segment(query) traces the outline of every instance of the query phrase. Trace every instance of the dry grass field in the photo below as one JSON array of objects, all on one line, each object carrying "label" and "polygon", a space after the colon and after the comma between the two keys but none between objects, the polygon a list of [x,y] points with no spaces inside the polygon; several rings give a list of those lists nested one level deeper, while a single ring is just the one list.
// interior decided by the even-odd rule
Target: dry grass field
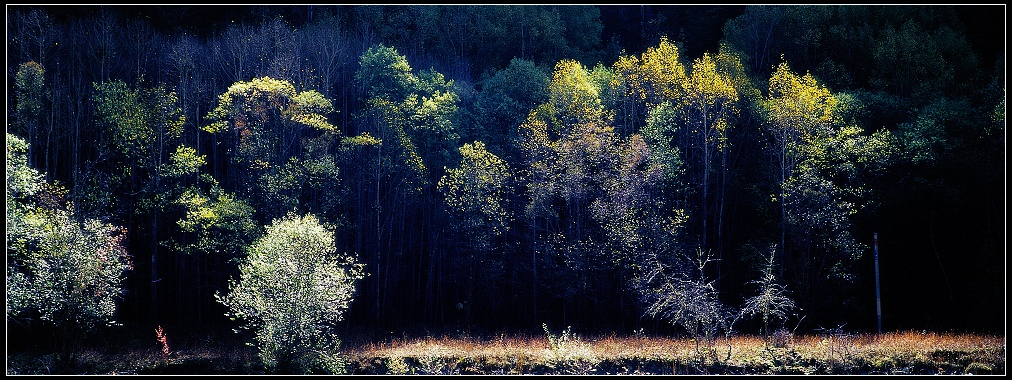
[{"label": "dry grass field", "polygon": [[570,337],[566,341],[553,345],[547,337],[501,336],[486,340],[463,338],[432,338],[401,339],[379,344],[371,343],[345,349],[353,373],[375,374],[712,374],[1005,374],[1005,337],[911,332],[897,332],[882,334],[833,334],[783,338],[768,346],[761,337],[740,336],[715,341],[707,352],[706,346],[689,339],[637,336]]},{"label": "dry grass field", "polygon": [[[776,337],[769,345],[760,337],[743,335],[714,341],[711,346],[688,339],[637,335],[582,336],[578,334],[502,335],[484,338],[460,336],[401,338],[378,342],[359,341],[341,346],[348,374],[479,374],[502,375],[538,374],[988,374],[1005,375],[1005,337],[996,336],[905,331],[881,334],[832,334]],[[35,353],[8,353],[7,374],[41,374],[58,373],[81,374],[263,374],[255,350],[232,338],[202,338],[179,343],[166,355],[155,342],[133,342],[112,347],[83,349],[75,367],[61,370],[52,367],[54,356]]]}]

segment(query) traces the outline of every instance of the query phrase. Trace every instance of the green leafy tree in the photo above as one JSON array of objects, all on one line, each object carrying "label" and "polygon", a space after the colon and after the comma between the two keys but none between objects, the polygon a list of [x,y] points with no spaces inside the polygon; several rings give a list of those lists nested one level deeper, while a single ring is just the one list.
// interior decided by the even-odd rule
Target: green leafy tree
[{"label": "green leafy tree", "polygon": [[532,109],[547,99],[548,74],[531,61],[516,58],[511,60],[508,66],[481,82],[481,89],[467,113],[467,122],[461,125],[461,134],[465,141],[483,141],[491,152],[511,162],[520,162],[520,152],[516,149],[519,138],[518,128]]},{"label": "green leafy tree", "polygon": [[822,312],[829,305],[827,293],[831,290],[842,291],[857,281],[850,268],[865,248],[853,235],[853,217],[867,202],[868,191],[865,186],[873,176],[881,173],[896,153],[894,138],[890,133],[882,131],[866,135],[861,127],[856,124],[854,114],[859,112],[861,105],[851,94],[832,92],[810,74],[802,76],[793,73],[785,63],[780,65],[770,80],[768,97],[763,99],[762,107],[774,148],[772,154],[778,176],[774,200],[779,203],[781,216],[780,247],[785,265],[801,296],[802,304],[811,312]]},{"label": "green leafy tree", "polygon": [[[125,224],[126,228],[149,243],[151,284],[152,316],[160,315],[157,304],[160,300],[158,279],[161,274],[159,263],[159,222],[162,218],[161,209],[170,202],[162,195],[168,190],[163,184],[161,170],[169,155],[167,151],[180,137],[185,120],[175,94],[161,86],[150,88],[133,88],[119,79],[93,84],[92,102],[95,107],[96,123],[100,130],[99,158],[96,166],[98,173],[89,173],[93,181],[73,189],[85,215],[98,216],[111,213]],[[97,180],[97,175],[108,175],[108,181]]]},{"label": "green leafy tree", "polygon": [[[141,217],[157,220],[157,215],[144,215],[154,212],[154,202],[160,192],[164,191],[161,181],[163,177],[160,171],[168,158],[170,149],[181,136],[185,118],[179,105],[177,95],[161,86],[150,88],[132,88],[122,81],[117,80],[92,84],[95,90],[92,100],[95,107],[95,118],[103,137],[99,145],[98,169],[110,176],[110,182],[98,184],[98,194],[108,194],[108,198],[90,194],[91,187],[81,190],[75,189],[85,210],[98,213],[110,211],[119,217],[127,220],[128,226]],[[158,229],[156,224],[151,227],[151,231]]]},{"label": "green leafy tree", "polygon": [[231,170],[226,183],[238,185],[239,195],[252,201],[254,207],[268,218],[277,217],[300,206],[299,199],[303,192],[306,173],[302,164],[303,139],[338,134],[337,127],[328,121],[328,115],[334,112],[333,104],[316,90],[297,91],[291,82],[268,77],[233,83],[227,91],[219,96],[217,106],[207,114],[207,119],[212,122],[204,127],[205,131],[223,135],[232,150],[231,163],[235,170]]},{"label": "green leafy tree", "polygon": [[[375,293],[377,320],[384,320],[379,313],[390,306],[389,301],[397,294],[389,294],[388,287],[401,285],[401,275],[410,268],[412,257],[430,257],[429,284],[437,284],[436,265],[444,265],[438,258],[440,249],[434,245],[442,228],[429,228],[443,225],[436,220],[440,201],[436,187],[446,168],[456,161],[458,99],[453,82],[434,70],[414,71],[397,49],[380,44],[370,47],[360,58],[360,68],[355,77],[357,84],[362,87],[364,108],[356,116],[361,136],[343,142],[353,142],[345,146],[363,148],[368,144],[370,154],[354,157],[349,166],[356,172],[348,175],[364,180],[366,191],[357,191],[356,212],[361,223],[358,230],[361,235],[368,232],[370,268],[376,270],[377,276],[371,290]],[[420,225],[406,222],[419,217]],[[440,295],[429,294],[426,298],[432,300]],[[379,278],[379,272],[390,277]]]},{"label": "green leafy tree", "polygon": [[903,151],[904,159],[915,165],[934,166],[951,157],[955,148],[956,142],[952,135],[957,130],[957,126],[971,117],[969,101],[963,99],[940,98],[918,109],[914,120],[909,122],[901,123],[898,128],[897,135],[904,147]]},{"label": "green leafy tree", "polygon": [[[142,103],[140,91],[131,88],[124,82],[118,80],[93,84],[94,90],[92,100],[95,107],[95,117],[99,128],[104,138],[100,139],[98,160],[104,165],[99,169],[111,176],[109,181],[96,184],[106,191],[91,191],[81,192],[86,196],[80,200],[83,212],[97,214],[111,211],[119,217],[124,219],[130,216],[130,204],[132,197],[117,196],[117,194],[134,194],[138,192],[139,179],[136,175],[148,152],[149,143],[154,134],[147,120],[147,111]],[[101,194],[107,197],[98,198]]]},{"label": "green leafy tree", "polygon": [[413,144],[419,149],[419,154],[426,166],[432,168],[428,181],[435,183],[442,174],[441,170],[452,162],[459,137],[456,126],[458,118],[458,106],[459,98],[454,89],[454,83],[445,79],[444,75],[432,70],[422,70],[417,76],[419,80],[416,94],[407,97],[402,105],[408,112],[408,132]]},{"label": "green leafy tree", "polygon": [[326,134],[313,139],[303,139],[303,149],[302,158],[299,163],[304,182],[300,201],[307,211],[319,216],[323,220],[329,222],[338,222],[345,216],[342,212],[342,207],[345,203],[347,192],[344,186],[341,168],[339,164],[340,148],[340,141],[338,137],[330,134]]},{"label": "green leafy tree", "polygon": [[441,73],[430,70],[415,73],[404,56],[399,54],[396,49],[379,44],[370,48],[360,58],[360,68],[355,74],[356,82],[368,88],[365,93],[366,106],[360,120],[364,125],[363,129],[381,140],[387,142],[387,151],[399,165],[410,169],[413,184],[419,189],[437,181],[442,174],[440,170],[451,162],[450,158],[456,146],[458,135],[455,127],[458,97],[453,90],[453,81],[447,81]]},{"label": "green leafy tree", "polygon": [[84,337],[98,327],[115,324],[116,303],[123,295],[123,277],[132,267],[124,244],[126,229],[94,219],[79,220],[71,205],[63,206],[65,191],[42,180],[43,175],[28,167],[26,158],[27,144],[18,136],[7,134],[7,151],[9,159],[7,163],[7,312],[8,320],[38,322],[55,327],[54,341],[58,345],[60,364],[69,365],[74,363],[78,345]]},{"label": "green leafy tree", "polygon": [[[650,150],[639,133],[621,138],[610,124],[611,114],[601,104],[599,81],[582,65],[575,61],[565,60],[558,63],[548,88],[548,99],[533,110],[520,128],[522,149],[525,155],[523,183],[527,189],[525,215],[529,228],[534,265],[540,272],[535,275],[535,290],[539,287],[538,278],[543,272],[545,288],[552,290],[552,296],[563,301],[563,312],[570,307],[600,307],[599,300],[617,297],[626,284],[627,258],[651,248],[647,240],[656,228],[655,220],[664,218],[664,212],[655,212],[656,204],[652,199],[662,177],[662,167],[652,160]],[[597,297],[589,305],[574,301],[582,297]]]},{"label": "green leafy tree", "polygon": [[651,160],[662,168],[664,176],[663,181],[668,190],[662,196],[669,198],[669,202],[680,208],[688,208],[688,203],[686,198],[688,189],[684,187],[683,177],[685,169],[684,157],[681,153],[682,149],[676,140],[680,118],[676,109],[671,103],[663,103],[650,111],[642,132],[643,138],[651,150]]},{"label": "green leafy tree", "polygon": [[512,191],[512,173],[506,162],[485,149],[485,145],[479,141],[461,146],[459,150],[462,159],[459,167],[448,169],[446,174],[439,180],[438,189],[444,196],[444,207],[451,213],[454,229],[463,235],[467,242],[466,259],[457,261],[456,273],[467,273],[465,292],[465,302],[470,305],[474,305],[476,289],[479,285],[484,286],[486,291],[491,291],[503,273],[503,257],[494,254],[496,247],[501,246],[500,239],[507,233],[513,214],[507,203],[509,195]]},{"label": "green leafy tree", "polygon": [[178,241],[169,242],[177,251],[189,254],[197,254],[218,265],[221,269],[225,269],[227,264],[235,264],[240,260],[246,247],[257,235],[253,209],[246,201],[239,199],[233,194],[225,192],[211,177],[204,175],[201,179],[203,186],[192,186],[181,189],[173,203],[185,213],[177,222],[181,234],[177,237]]},{"label": "green leafy tree", "polygon": [[456,215],[465,223],[457,225],[466,231],[474,243],[474,249],[481,251],[487,251],[492,243],[490,240],[507,232],[511,214],[505,204],[506,196],[511,190],[512,173],[506,162],[486,150],[483,142],[478,141],[464,145],[459,149],[462,159],[460,167],[449,169],[439,182],[438,188],[445,196],[445,204],[451,213]]},{"label": "green leafy tree", "polygon": [[338,254],[334,240],[333,230],[322,224],[311,214],[304,216],[290,214],[268,225],[265,235],[254,242],[248,249],[248,255],[241,265],[239,278],[230,280],[228,294],[215,294],[216,299],[229,309],[228,315],[242,321],[242,327],[255,333],[254,343],[265,366],[273,372],[288,373],[304,373],[313,371],[342,372],[337,349],[340,342],[333,331],[334,323],[343,319],[355,292],[356,282],[364,277],[362,266],[353,255]]},{"label": "green leafy tree", "polygon": [[[15,98],[17,102],[15,107],[14,122],[12,132],[25,136],[29,144],[32,144],[42,127],[42,112],[47,93],[44,84],[45,70],[39,63],[32,61],[20,64],[15,76]],[[28,156],[31,157],[32,153],[28,151]]]},{"label": "green leafy tree", "polygon": [[382,98],[390,100],[401,100],[407,97],[417,84],[418,78],[413,74],[413,70],[405,57],[397,53],[397,49],[380,44],[365,51],[359,58],[360,67],[355,74],[355,82],[365,89],[366,98]]},{"label": "green leafy tree", "polygon": [[954,31],[949,24],[937,25],[929,19],[912,15],[900,24],[888,23],[883,26],[871,49],[873,58],[869,84],[872,88],[913,100],[914,105],[925,104],[941,93],[949,94],[964,92],[969,83],[974,83],[973,73],[978,71],[978,58],[963,35]]},{"label": "green leafy tree", "polygon": [[[30,144],[17,135],[7,133],[6,138],[6,200],[6,209],[8,224],[8,232],[13,227],[10,222],[22,220],[17,216],[24,213],[31,205],[32,200],[41,189],[44,182],[44,175],[40,173],[29,165],[27,154]],[[15,226],[14,231],[18,230]]]},{"label": "green leafy tree", "polygon": [[177,289],[178,302],[191,305],[188,310],[179,313],[180,320],[201,323],[208,313],[208,289],[226,289],[230,274],[234,272],[246,249],[259,233],[254,217],[254,208],[245,200],[225,191],[211,175],[199,173],[206,162],[206,156],[197,154],[195,149],[181,144],[161,170],[165,182],[174,184],[161,195],[161,208],[168,220],[175,220],[174,227],[159,244],[174,251],[177,263],[200,262],[199,269],[176,274],[179,284],[200,284],[200,286],[188,286],[189,291]]}]

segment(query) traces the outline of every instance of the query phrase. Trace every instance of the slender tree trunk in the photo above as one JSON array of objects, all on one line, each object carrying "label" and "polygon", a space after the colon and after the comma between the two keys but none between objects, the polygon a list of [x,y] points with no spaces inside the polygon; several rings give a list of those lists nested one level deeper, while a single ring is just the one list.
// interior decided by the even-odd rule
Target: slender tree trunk
[{"label": "slender tree trunk", "polygon": [[719,262],[717,266],[718,270],[717,278],[722,279],[720,267],[723,268],[724,232],[724,225],[723,220],[726,201],[727,174],[728,158],[727,146],[725,149],[721,151],[721,171],[720,186],[718,200],[718,214],[716,226],[717,232],[716,248],[717,248]]},{"label": "slender tree trunk", "polygon": [[711,126],[707,121],[705,106],[702,106],[702,127],[700,132],[702,152],[701,168],[702,172],[702,178],[701,182],[702,188],[702,194],[701,203],[702,211],[701,216],[702,222],[701,249],[705,252],[708,248],[708,222],[710,218],[709,211],[709,187],[710,189],[709,178],[710,158],[711,148],[708,139]]},{"label": "slender tree trunk", "polygon": [[158,266],[159,262],[158,257],[158,250],[156,249],[151,252],[150,288],[150,321],[153,322],[157,321],[159,315],[158,298],[159,300],[158,288],[158,284],[160,280],[159,275],[159,270]]},{"label": "slender tree trunk", "polygon": [[[785,188],[787,176],[787,147],[786,136],[783,136],[780,143],[782,144],[780,155],[780,178],[779,189],[780,191],[778,200],[780,204],[780,243],[779,250],[781,255],[780,262],[785,264],[787,263],[785,239],[786,241],[786,228],[787,224],[786,217]],[[778,275],[782,278],[784,274],[784,269],[787,265],[781,265],[779,269],[781,273]]]},{"label": "slender tree trunk", "polygon": [[375,326],[378,330],[382,320],[381,303],[381,273],[382,265],[381,261],[382,257],[381,250],[382,235],[381,218],[381,207],[380,198],[381,176],[380,169],[382,162],[382,145],[379,145],[377,152],[377,159],[375,173],[375,202],[374,211],[376,215],[375,220],[376,239],[375,248],[375,263],[376,267],[375,292]]}]

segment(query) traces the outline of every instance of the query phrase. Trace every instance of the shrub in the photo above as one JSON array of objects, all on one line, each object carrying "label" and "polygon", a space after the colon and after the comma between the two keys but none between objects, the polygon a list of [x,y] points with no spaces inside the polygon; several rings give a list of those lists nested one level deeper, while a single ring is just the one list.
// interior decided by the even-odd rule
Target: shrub
[{"label": "shrub", "polygon": [[736,311],[719,301],[719,295],[713,281],[706,276],[706,267],[713,260],[710,254],[697,249],[695,255],[681,255],[676,257],[681,260],[673,263],[665,262],[656,254],[644,266],[646,270],[639,278],[637,286],[641,299],[647,304],[645,314],[655,318],[661,318],[674,325],[681,327],[690,334],[695,342],[697,358],[704,364],[708,356],[716,360],[716,350],[714,346],[721,332],[730,333]]},{"label": "shrub", "polygon": [[229,308],[229,315],[244,322],[242,328],[255,331],[255,344],[264,365],[273,372],[309,373],[313,371],[340,372],[344,369],[336,353],[340,342],[332,332],[333,323],[341,320],[352,299],[356,281],[364,277],[363,267],[354,256],[337,254],[332,229],[322,225],[314,215],[299,216],[290,214],[273,222],[267,229],[266,234],[249,247],[247,257],[240,266],[240,278],[229,282],[229,293],[225,296],[216,293],[217,300]]},{"label": "shrub", "polygon": [[760,279],[748,282],[757,287],[757,294],[747,299],[740,310],[741,316],[747,318],[757,316],[762,317],[763,327],[762,334],[767,345],[774,343],[774,347],[779,345],[777,341],[785,341],[778,338],[787,337],[775,335],[785,335],[781,332],[787,330],[778,330],[779,334],[774,334],[770,329],[770,323],[776,320],[785,320],[790,313],[797,308],[794,301],[789,297],[789,293],[783,285],[777,283],[774,258],[775,258],[776,247],[772,246]]},{"label": "shrub", "polygon": [[58,358],[61,364],[73,364],[78,342],[88,333],[100,326],[115,324],[116,304],[122,294],[122,280],[125,272],[131,268],[130,259],[124,244],[126,229],[92,219],[79,221],[72,205],[62,206],[64,190],[58,185],[45,182],[42,174],[29,167],[26,156],[28,144],[18,137],[7,134],[7,150],[10,157],[7,163],[7,315],[9,321],[41,322],[55,328],[56,334],[53,341],[60,345]]},{"label": "shrub", "polygon": [[546,338],[552,351],[558,356],[565,356],[566,352],[571,348],[570,346],[576,341],[577,337],[573,334],[571,326],[568,326],[558,335],[553,334],[544,322],[542,326]]}]

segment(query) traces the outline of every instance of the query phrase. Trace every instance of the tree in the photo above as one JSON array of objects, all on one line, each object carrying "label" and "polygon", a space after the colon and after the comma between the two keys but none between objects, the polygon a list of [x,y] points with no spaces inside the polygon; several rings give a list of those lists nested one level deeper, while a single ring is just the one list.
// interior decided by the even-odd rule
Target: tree
[{"label": "tree", "polygon": [[405,57],[397,53],[395,48],[379,44],[368,49],[361,55],[359,61],[360,67],[356,72],[354,77],[356,82],[365,89],[366,98],[384,98],[390,100],[401,100],[407,97],[412,88],[417,85],[418,78],[413,75],[413,70]]},{"label": "tree", "polygon": [[676,104],[682,96],[682,89],[687,77],[685,65],[681,61],[681,53],[679,48],[663,36],[657,46],[651,46],[639,56],[620,55],[612,67],[614,74],[609,84],[616,112],[615,119],[616,127],[626,134],[638,131],[643,127],[650,112],[667,102]]},{"label": "tree", "polygon": [[179,105],[183,112],[187,116],[182,137],[182,141],[200,150],[200,142],[198,136],[200,130],[196,125],[206,113],[206,109],[217,94],[213,94],[210,90],[212,86],[216,87],[217,78],[209,67],[212,63],[207,45],[203,44],[195,35],[186,32],[178,34],[174,39],[166,42],[166,53],[159,66],[163,71],[162,81],[172,86],[178,95]]},{"label": "tree", "polygon": [[18,56],[11,55],[9,59],[15,62],[35,61],[45,64],[55,46],[53,42],[57,39],[58,33],[54,27],[54,21],[46,11],[39,9],[16,9],[12,7],[10,14],[10,46],[18,52]]},{"label": "tree", "polygon": [[459,150],[463,160],[459,167],[447,170],[447,174],[442,177],[438,185],[439,190],[444,193],[446,205],[450,212],[467,221],[464,225],[458,225],[463,229],[476,231],[468,234],[475,240],[476,246],[483,250],[488,250],[489,239],[507,232],[510,218],[509,211],[504,205],[506,194],[511,191],[511,173],[507,163],[486,150],[481,141],[463,145]]},{"label": "tree", "polygon": [[[717,66],[718,59],[705,52],[703,57],[693,61],[690,74],[682,84],[683,95],[676,104],[685,123],[685,132],[689,135],[686,140],[698,141],[689,144],[684,152],[689,157],[688,162],[691,169],[689,179],[691,187],[701,189],[696,206],[701,224],[700,235],[701,249],[708,250],[710,220],[715,219],[717,231],[721,231],[723,219],[723,193],[715,200],[718,217],[711,217],[711,189],[718,186],[711,184],[711,172],[715,171],[720,175],[715,182],[721,182],[721,190],[726,179],[723,175],[727,170],[726,154],[728,129],[732,127],[739,112],[739,96],[731,77]],[[720,166],[714,165],[716,154],[721,154]],[[718,258],[722,258],[723,251],[718,244]],[[721,57],[722,62],[730,59]]]},{"label": "tree", "polygon": [[760,316],[763,324],[762,333],[768,346],[770,342],[770,322],[777,320],[786,320],[788,314],[797,308],[787,289],[777,282],[777,275],[775,269],[775,258],[776,248],[771,246],[770,253],[762,270],[760,278],[748,282],[756,287],[756,294],[745,301],[740,311],[741,315],[746,318]]},{"label": "tree", "polygon": [[[407,61],[396,49],[379,44],[371,47],[360,56],[360,68],[354,77],[363,90],[364,109],[356,115],[358,130],[370,136],[358,142],[374,141],[376,149],[369,149],[371,155],[355,157],[351,164],[360,174],[365,166],[373,170],[368,175],[368,191],[358,191],[356,203],[368,207],[357,207],[357,215],[361,221],[358,239],[367,239],[372,254],[367,257],[371,268],[377,272],[372,289],[375,293],[377,321],[388,321],[378,316],[398,294],[388,291],[390,286],[401,286],[401,275],[413,273],[407,268],[422,264],[414,258],[429,260],[428,282],[437,287],[436,267],[443,262],[437,259],[441,249],[438,245],[439,235],[444,229],[437,219],[440,202],[435,185],[454,160],[458,137],[456,130],[458,98],[453,83],[434,70],[415,72]],[[434,294],[419,295],[418,299],[431,299]],[[367,226],[375,232],[364,236]],[[409,305],[399,304],[408,313]]]},{"label": "tree", "polygon": [[631,57],[626,60],[619,59],[616,63],[616,72],[626,75],[633,94],[646,103],[647,107],[652,108],[666,101],[672,101],[678,99],[682,94],[682,84],[687,77],[679,48],[663,36],[657,46],[648,48],[639,58]]},{"label": "tree", "polygon": [[175,186],[167,189],[161,196],[165,218],[175,221],[169,235],[158,244],[172,249],[178,267],[193,268],[188,270],[177,270],[174,276],[167,276],[178,284],[176,305],[188,305],[177,309],[180,321],[194,321],[198,324],[203,322],[213,301],[208,295],[214,291],[227,288],[229,278],[245,255],[245,250],[261,232],[254,218],[255,210],[246,200],[226,191],[208,174],[199,174],[200,167],[204,165],[205,156],[196,154],[195,149],[185,146],[179,146],[163,169],[166,182],[174,182]]},{"label": "tree", "polygon": [[[20,64],[15,77],[15,97],[17,102],[15,108],[16,112],[14,116],[13,132],[26,136],[30,145],[36,140],[36,136],[42,129],[42,112],[46,95],[46,90],[44,84],[45,70],[38,62],[31,61]],[[32,152],[28,151],[28,157],[32,157]]]},{"label": "tree", "polygon": [[398,160],[413,170],[420,181],[415,184],[423,188],[429,182],[435,183],[442,174],[440,170],[451,161],[450,157],[458,139],[455,124],[457,117],[457,103],[459,99],[454,90],[453,80],[447,81],[443,75],[433,70],[425,70],[415,73],[405,58],[392,48],[377,44],[360,57],[361,68],[356,74],[356,80],[364,86],[370,86],[365,95],[366,108],[361,116],[364,124],[361,128],[374,134],[382,140],[398,143],[390,146],[390,153],[401,156]]},{"label": "tree", "polygon": [[308,65],[313,72],[314,82],[319,84],[320,91],[325,97],[344,100],[349,95],[341,88],[342,96],[332,96],[336,91],[335,87],[348,73],[347,67],[351,64],[350,43],[347,31],[341,29],[338,18],[328,13],[322,11],[323,15],[317,17],[298,32],[303,45],[304,54],[308,57]]},{"label": "tree", "polygon": [[423,70],[417,74],[418,82],[417,93],[407,97],[402,104],[402,108],[408,110],[408,131],[412,144],[417,145],[419,155],[426,166],[432,168],[428,173],[430,177],[426,179],[429,183],[434,183],[441,177],[443,169],[453,161],[452,156],[457,146],[459,135],[456,128],[459,98],[455,91],[453,81],[447,81],[442,74],[431,70]]},{"label": "tree", "polygon": [[519,139],[518,128],[532,109],[547,99],[548,74],[531,61],[514,58],[506,67],[480,83],[481,88],[467,114],[466,122],[461,125],[461,133],[463,141],[482,141],[491,152],[511,162],[519,162],[521,158],[517,148],[517,143]]},{"label": "tree", "polygon": [[787,208],[784,200],[787,189],[784,185],[793,174],[799,162],[805,159],[802,148],[806,142],[813,141],[815,136],[822,135],[829,129],[834,121],[834,111],[838,101],[828,89],[818,83],[815,78],[808,74],[801,76],[794,74],[786,63],[782,63],[770,79],[768,97],[764,102],[769,129],[775,143],[773,155],[777,161],[780,189],[779,196],[781,207],[781,233],[780,250],[788,249],[784,246],[787,218]]},{"label": "tree", "polygon": [[684,209],[688,207],[687,195],[689,190],[683,179],[685,168],[684,156],[681,152],[682,150],[676,139],[679,123],[679,116],[673,104],[668,102],[651,109],[642,130],[643,139],[652,151],[651,161],[660,166],[664,175],[662,180],[667,189],[662,195],[669,203],[678,208]]},{"label": "tree", "polygon": [[[772,63],[780,56],[785,56],[787,60],[797,64],[804,70],[814,70],[829,49],[820,49],[825,42],[822,35],[830,29],[826,22],[835,9],[828,6],[763,6],[747,6],[743,14],[727,21],[723,28],[723,41],[744,54],[746,64],[752,72],[765,76],[774,68]],[[841,8],[859,8],[850,6]]]},{"label": "tree", "polygon": [[7,134],[8,163],[7,259],[7,316],[16,320],[40,321],[56,328],[54,339],[57,343],[62,364],[73,364],[78,345],[85,335],[102,326],[115,324],[116,302],[123,297],[122,279],[132,267],[124,242],[127,230],[95,219],[78,220],[71,205],[62,206],[66,192],[58,186],[42,181],[42,174],[27,166],[26,153],[27,145],[19,136]]},{"label": "tree", "polygon": [[234,263],[240,261],[245,246],[251,242],[256,235],[253,216],[254,210],[247,202],[223,191],[213,179],[204,177],[202,181],[208,183],[209,188],[206,192],[197,186],[188,187],[182,190],[174,200],[174,204],[180,206],[186,214],[176,222],[182,233],[181,241],[174,245],[177,250],[184,253],[210,256],[213,261],[220,263]]},{"label": "tree", "polygon": [[[597,88],[583,65],[573,60],[563,60],[557,64],[549,83],[547,100],[530,112],[526,120],[520,127],[521,147],[526,159],[524,177],[528,199],[525,212],[533,242],[534,291],[538,292],[539,280],[537,266],[546,265],[544,283],[553,288],[554,296],[566,301],[574,299],[576,294],[587,292],[595,284],[588,281],[591,271],[599,268],[594,260],[606,257],[593,254],[602,251],[595,244],[593,236],[603,241],[596,223],[591,217],[589,206],[597,199],[604,197],[604,181],[613,175],[618,162],[617,149],[619,139],[607,123],[609,118],[601,104]],[[564,314],[569,303],[565,301],[563,309]]]},{"label": "tree", "polygon": [[559,58],[572,57],[587,65],[591,65],[599,60],[601,55],[601,36],[603,28],[601,21],[600,9],[596,6],[559,6],[558,11],[561,23],[564,29],[565,49],[555,48],[561,50]]},{"label": "tree", "polygon": [[322,224],[311,213],[304,216],[289,214],[268,226],[265,235],[254,242],[248,249],[248,255],[241,265],[239,278],[230,280],[228,294],[215,294],[216,299],[229,309],[228,315],[242,321],[242,328],[255,331],[254,342],[263,363],[269,370],[284,373],[303,373],[316,369],[332,372],[341,371],[337,359],[337,348],[340,342],[333,332],[334,323],[343,319],[355,292],[356,281],[364,277],[362,266],[354,255],[338,254],[332,228]]},{"label": "tree", "polygon": [[96,123],[102,135],[98,163],[112,178],[111,183],[104,185],[117,194],[128,194],[120,199],[84,199],[90,208],[110,207],[112,212],[123,219],[130,217],[136,198],[132,195],[147,191],[148,195],[158,191],[159,169],[167,157],[167,149],[180,136],[185,119],[174,93],[162,87],[148,89],[132,88],[122,81],[114,80],[94,84],[93,104],[95,108]]},{"label": "tree", "polygon": [[849,288],[857,280],[849,270],[865,248],[853,235],[853,217],[866,203],[868,181],[886,167],[896,153],[891,133],[881,131],[868,135],[856,124],[855,115],[860,113],[861,105],[851,94],[832,92],[809,73],[799,77],[783,62],[770,80],[768,94],[761,104],[773,144],[771,154],[777,175],[774,198],[780,207],[780,249],[786,269],[797,286],[804,308],[814,313],[823,312],[830,305],[828,293]]},{"label": "tree", "polygon": [[[694,340],[696,354],[701,366],[705,368],[707,359],[717,360],[714,344],[720,332],[729,334],[735,311],[721,302],[713,280],[706,275],[706,267],[714,261],[710,255],[697,248],[694,254],[686,254],[679,249],[655,251],[646,254],[634,281],[634,286],[645,306],[644,314],[654,318],[660,318],[676,326],[682,327]],[[670,225],[675,228],[685,220],[673,220]]]},{"label": "tree", "polygon": [[463,235],[469,244],[463,260],[458,260],[455,273],[467,273],[465,300],[469,305],[473,305],[475,289],[479,283],[485,286],[487,291],[492,291],[494,285],[503,272],[502,258],[492,254],[499,238],[506,234],[513,214],[506,203],[512,188],[512,174],[506,162],[486,150],[483,142],[477,141],[463,145],[459,150],[462,157],[460,167],[449,169],[439,182],[437,187],[444,196],[444,205],[452,216],[454,229]]},{"label": "tree", "polygon": [[912,101],[912,105],[922,105],[937,97],[936,93],[949,94],[962,93],[974,82],[972,76],[979,71],[977,57],[963,35],[953,30],[951,23],[943,23],[939,26],[937,21],[921,16],[908,16],[902,24],[885,23],[871,48],[872,56],[869,84],[872,88],[893,94]]},{"label": "tree", "polygon": [[[26,212],[30,207],[33,198],[40,190],[44,181],[43,175],[29,165],[27,154],[29,147],[29,143],[19,136],[7,133],[6,138],[6,204],[7,220],[12,221],[20,220],[17,214]],[[7,227],[13,227],[9,223]]]},{"label": "tree", "polygon": [[95,117],[100,136],[95,174],[107,175],[108,180],[102,181],[93,180],[86,185],[76,189],[81,208],[85,215],[93,216],[111,213],[137,237],[144,236],[135,242],[148,242],[147,250],[150,254],[150,284],[151,316],[161,315],[157,306],[160,301],[158,279],[162,271],[159,267],[159,234],[160,208],[169,202],[160,196],[168,189],[163,188],[160,171],[168,156],[167,150],[180,137],[185,119],[175,94],[161,86],[150,88],[133,88],[119,79],[93,84],[95,90],[92,96]]},{"label": "tree", "polygon": [[305,177],[300,160],[303,139],[338,133],[337,128],[328,121],[328,115],[335,112],[331,101],[315,90],[298,92],[290,82],[269,77],[261,77],[248,82],[242,81],[234,83],[227,91],[219,96],[217,106],[207,114],[210,123],[202,129],[208,132],[225,135],[232,153],[230,165],[237,170],[230,171],[226,186],[237,186],[237,194],[251,200],[256,209],[269,218],[279,216],[298,207]]},{"label": "tree", "polygon": [[654,160],[644,138],[637,133],[621,138],[610,124],[612,114],[601,105],[599,82],[582,64],[565,59],[557,64],[548,88],[549,98],[529,113],[527,120],[520,126],[521,144],[525,158],[522,174],[527,200],[525,213],[533,259],[535,291],[542,285],[561,301],[564,319],[570,308],[595,313],[611,302],[622,302],[629,271],[626,258],[651,249],[651,244],[660,240],[648,241],[659,228],[651,222],[664,218],[667,210],[657,211],[653,196],[659,188],[663,167]]},{"label": "tree", "polygon": [[298,47],[296,34],[281,17],[263,22],[259,25],[243,24],[231,24],[216,38],[209,42],[209,52],[213,62],[218,66],[217,78],[223,78],[225,83],[234,83],[254,78],[268,76],[293,83],[300,71],[299,60],[295,59]]}]

